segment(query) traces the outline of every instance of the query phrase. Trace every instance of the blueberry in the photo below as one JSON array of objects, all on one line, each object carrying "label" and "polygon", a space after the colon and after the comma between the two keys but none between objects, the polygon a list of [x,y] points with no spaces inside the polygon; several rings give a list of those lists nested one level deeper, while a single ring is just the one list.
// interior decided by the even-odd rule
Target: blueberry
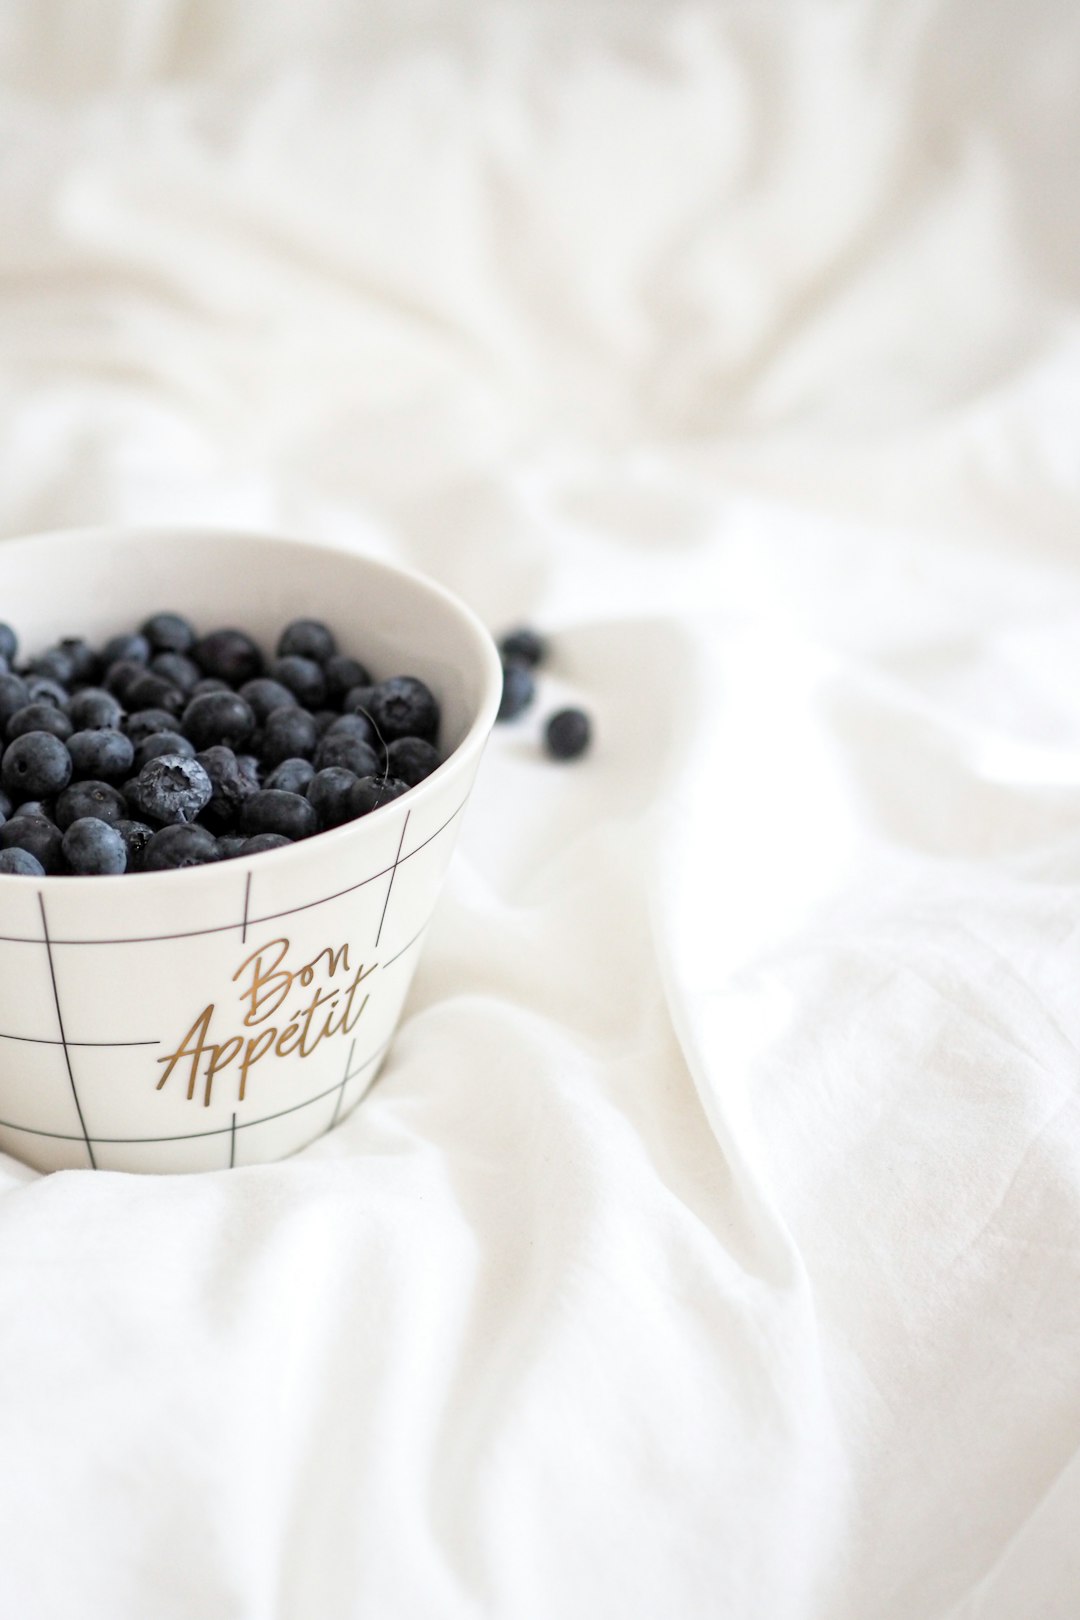
[{"label": "blueberry", "polygon": [[435,746],[419,738],[409,737],[392,741],[388,746],[386,769],[388,774],[414,786],[432,773],[442,762],[441,756]]},{"label": "blueberry", "polygon": [[195,642],[195,632],[191,624],[180,615],[170,612],[160,612],[147,619],[140,627],[141,633],[155,652],[166,651],[188,653]]},{"label": "blueberry", "polygon": [[8,673],[0,675],[0,727],[6,728],[7,722],[13,714],[27,705],[30,700],[26,684],[19,676]]},{"label": "blueberry", "polygon": [[142,853],[140,868],[143,872],[193,867],[214,862],[219,858],[217,840],[206,828],[193,824],[167,825],[153,834]]},{"label": "blueberry", "polygon": [[52,821],[44,817],[19,814],[5,823],[0,829],[0,847],[7,849],[20,848],[34,856],[47,874],[59,872],[61,864],[62,834]]},{"label": "blueberry", "polygon": [[336,654],[324,661],[323,668],[328,700],[340,703],[347,693],[356,687],[371,685],[370,672],[356,659],[344,654]]},{"label": "blueberry", "polygon": [[126,795],[132,807],[141,818],[164,823],[184,823],[193,821],[210,801],[213,790],[208,773],[197,760],[177,754],[166,754],[150,760],[131,784],[126,786]]},{"label": "blueberry", "polygon": [[248,840],[243,834],[225,834],[217,838],[218,859],[223,860],[235,858],[244,853]]},{"label": "blueberry", "polygon": [[291,757],[278,764],[267,776],[265,782],[266,788],[298,793],[304,793],[315,774],[315,768],[311,761],[303,758]]},{"label": "blueberry", "polygon": [[405,675],[392,677],[377,684],[366,707],[385,744],[398,737],[416,736],[435,742],[440,718],[438,705],[429,688],[417,678]]},{"label": "blueberry", "polygon": [[305,796],[276,789],[261,789],[245,800],[240,813],[240,828],[248,834],[279,833],[290,839],[306,838],[319,830],[318,818],[313,806]]},{"label": "blueberry", "polygon": [[10,663],[14,662],[18,649],[18,639],[13,629],[6,622],[0,622],[0,654]]},{"label": "blueberry", "polygon": [[264,729],[261,751],[261,758],[268,767],[291,758],[311,758],[319,741],[317,727],[313,715],[296,705],[277,709],[268,717]]},{"label": "blueberry", "polygon": [[66,739],[75,777],[90,777],[107,780],[125,779],[132,767],[135,753],[131,740],[118,730],[97,729],[79,731]]},{"label": "blueberry", "polygon": [[18,847],[0,849],[0,874],[39,877],[45,876],[45,868],[30,852]]},{"label": "blueberry", "polygon": [[6,792],[0,789],[0,822],[7,819],[13,814],[14,806],[12,799]]},{"label": "blueberry", "polygon": [[258,854],[273,849],[286,847],[296,841],[284,835],[270,832],[264,832],[253,836],[245,840],[241,852],[244,856]]},{"label": "blueberry", "polygon": [[0,763],[0,778],[5,789],[18,799],[47,797],[60,791],[67,785],[72,773],[71,760],[64,742],[49,731],[38,730],[22,734],[9,743]]},{"label": "blueberry", "polygon": [[496,718],[499,723],[516,719],[535,699],[535,682],[531,669],[523,664],[504,661],[502,667],[502,693]]},{"label": "blueberry", "polygon": [[255,718],[250,706],[235,692],[215,692],[192,698],[183,712],[182,725],[184,732],[200,750],[219,744],[235,749],[250,738],[255,728]]},{"label": "blueberry", "polygon": [[173,730],[154,731],[141,740],[134,752],[134,772],[137,776],[149,761],[164,754],[177,754],[187,757],[195,757],[196,749],[188,738]]},{"label": "blueberry", "polygon": [[123,693],[117,693],[130,709],[135,711],[152,707],[163,709],[175,715],[179,715],[187,701],[186,695],[176,684],[151,670],[141,670],[136,678],[132,680]]},{"label": "blueberry", "polygon": [[351,712],[334,717],[322,735],[349,735],[367,743],[380,752],[382,747],[375,727],[365,714],[357,712]]},{"label": "blueberry", "polygon": [[50,821],[54,820],[55,801],[51,799],[47,800],[28,799],[21,802],[13,813],[14,816],[40,817]]},{"label": "blueberry", "polygon": [[63,685],[46,676],[30,675],[26,679],[28,697],[30,702],[45,702],[59,708],[65,708],[70,700],[70,694]]},{"label": "blueberry", "polygon": [[579,757],[589,748],[592,729],[590,719],[580,708],[567,708],[554,713],[545,724],[544,743],[547,753],[553,758],[566,761]]},{"label": "blueberry", "polygon": [[337,652],[336,641],[331,629],[320,621],[309,619],[299,619],[290,623],[281,634],[276,649],[277,657],[295,655],[323,664]]},{"label": "blueberry", "polygon": [[354,735],[347,733],[336,733],[331,730],[319,742],[313,759],[318,772],[333,767],[345,768],[357,776],[376,775],[382,770],[382,760],[371,745]]},{"label": "blueberry", "polygon": [[99,655],[85,639],[76,637],[64,637],[57,646],[69,658],[73,673],[72,680],[80,686],[95,682],[102,671],[102,661]]},{"label": "blueberry", "polygon": [[257,789],[261,785],[262,777],[261,765],[256,756],[249,754],[237,754],[237,767],[243,776],[251,783],[252,787]]},{"label": "blueberry", "polygon": [[33,675],[53,681],[66,689],[75,678],[75,662],[62,648],[51,648],[32,660],[29,667]]},{"label": "blueberry", "polygon": [[239,695],[247,702],[253,713],[258,724],[263,725],[276,708],[294,706],[298,703],[295,694],[280,682],[267,677],[258,677],[247,682],[240,688]]},{"label": "blueberry", "polygon": [[342,767],[329,767],[316,773],[306,787],[306,795],[315,810],[322,828],[326,829],[337,826],[353,818],[354,813],[350,805],[350,793],[357,780],[355,773]]},{"label": "blueberry", "polygon": [[129,871],[137,869],[141,863],[142,855],[153,834],[153,828],[140,821],[126,818],[116,822],[116,829],[124,840],[127,853],[127,867]]},{"label": "blueberry", "polygon": [[547,643],[534,629],[522,626],[504,634],[499,640],[498,647],[500,655],[504,662],[513,662],[533,669],[543,663],[547,654]]},{"label": "blueberry", "polygon": [[92,816],[84,816],[71,823],[63,837],[62,848],[64,859],[71,873],[77,875],[119,875],[125,872],[127,865],[127,846],[119,830]]},{"label": "blueberry", "polygon": [[167,710],[156,708],[137,710],[129,715],[123,723],[123,729],[136,747],[147,737],[157,732],[175,730],[178,718]]},{"label": "blueberry", "polygon": [[242,803],[257,790],[257,782],[252,781],[242,768],[234,751],[224,745],[214,745],[201,753],[196,757],[210,780],[212,792],[205,811],[207,821],[217,830],[232,827],[236,822]]},{"label": "blueberry", "polygon": [[197,681],[191,690],[190,696],[204,695],[204,693],[213,692],[231,691],[232,689],[227,682],[216,677],[206,676]]},{"label": "blueberry", "polygon": [[350,791],[349,806],[353,818],[366,814],[399,797],[408,791],[408,784],[394,777],[373,775],[359,778]]},{"label": "blueberry", "polygon": [[201,639],[194,648],[193,656],[204,674],[226,680],[232,687],[238,687],[262,673],[263,659],[260,650],[251,637],[236,629],[224,628],[213,632]]},{"label": "blueberry", "polygon": [[197,665],[188,657],[181,653],[168,651],[156,654],[151,660],[150,670],[179,688],[186,694],[191,694],[201,678],[201,673]]},{"label": "blueberry", "polygon": [[32,702],[11,716],[7,723],[6,734],[9,740],[30,732],[46,731],[65,741],[72,733],[73,728],[71,722],[62,710],[48,703]]},{"label": "blueberry", "polygon": [[343,713],[359,714],[366,718],[368,714],[369,706],[376,687],[374,683],[367,682],[350,688],[342,700],[342,707]]},{"label": "blueberry", "polygon": [[320,738],[335,721],[343,717],[336,709],[321,709],[314,712],[313,716]]},{"label": "blueberry", "polygon": [[326,682],[321,666],[312,659],[295,655],[277,657],[269,666],[269,675],[293,692],[299,703],[310,709],[321,708],[326,700]]},{"label": "blueberry", "polygon": [[127,816],[127,805],[123,794],[116,787],[104,781],[87,780],[70,784],[57,798],[54,820],[61,830],[65,830],[76,820],[86,817],[96,818],[114,826]]},{"label": "blueberry", "polygon": [[124,718],[124,709],[115,696],[102,688],[90,686],[82,689],[70,698],[67,713],[76,730],[105,729],[120,729]]},{"label": "blueberry", "polygon": [[136,634],[120,634],[108,639],[102,649],[101,658],[106,670],[120,661],[143,665],[147,664],[151,655],[151,647],[148,639],[144,635]]},{"label": "blueberry", "polygon": [[107,691],[113,694],[125,707],[132,708],[128,698],[134,682],[147,673],[145,663],[130,659],[121,659],[113,662],[106,669],[102,683]]}]

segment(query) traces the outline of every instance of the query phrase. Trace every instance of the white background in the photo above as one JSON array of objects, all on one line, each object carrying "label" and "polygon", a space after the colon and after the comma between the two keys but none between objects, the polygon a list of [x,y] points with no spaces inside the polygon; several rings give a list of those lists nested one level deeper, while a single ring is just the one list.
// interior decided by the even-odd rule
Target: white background
[{"label": "white background", "polygon": [[403,4],[12,0],[0,14],[0,531],[139,519],[227,522],[331,539],[419,565],[465,596],[493,628],[533,619],[554,637],[541,712],[572,696],[595,713],[596,753],[572,769],[541,762],[534,719],[493,739],[397,1045],[372,1096],[336,1135],[285,1165],[183,1180],[33,1172],[0,1160],[0,1604],[26,1620],[459,1620],[1020,1620],[1070,1620],[1079,1607],[1080,771],[1079,13],[1066,0],[739,4]]}]

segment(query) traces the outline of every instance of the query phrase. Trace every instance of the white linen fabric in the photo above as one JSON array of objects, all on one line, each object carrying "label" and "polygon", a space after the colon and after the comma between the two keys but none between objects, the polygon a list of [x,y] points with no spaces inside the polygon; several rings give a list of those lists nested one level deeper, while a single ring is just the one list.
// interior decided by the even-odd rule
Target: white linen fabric
[{"label": "white linen fabric", "polygon": [[[372,1095],[337,1132],[281,1165],[172,1180],[0,1166],[0,1605],[27,1620],[324,1620],[494,1616],[514,1620],[1068,1620],[1080,1608],[1080,1113],[1080,746],[1079,12],[1068,0],[746,4],[348,4],[346,0],[12,0],[0,15],[0,527],[5,534],[100,521],[207,521],[321,537],[421,566],[466,597],[495,630],[524,618],[551,630],[554,654],[537,714],[493,738],[395,1048]],[[539,716],[567,697],[596,715],[593,757],[562,769],[540,759]]]}]

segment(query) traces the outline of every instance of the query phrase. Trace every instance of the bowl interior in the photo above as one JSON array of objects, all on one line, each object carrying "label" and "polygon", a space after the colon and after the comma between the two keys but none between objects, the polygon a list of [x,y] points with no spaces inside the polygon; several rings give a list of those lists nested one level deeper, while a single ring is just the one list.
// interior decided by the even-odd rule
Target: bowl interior
[{"label": "bowl interior", "polygon": [[37,652],[63,635],[81,635],[94,642],[135,627],[153,611],[172,610],[188,616],[200,632],[231,625],[249,631],[272,656],[276,636],[290,619],[315,616],[334,630],[341,651],[359,658],[377,679],[396,674],[418,675],[439,695],[443,718],[441,741],[444,754],[459,748],[471,730],[487,732],[498,702],[498,660],[488,633],[465,607],[428,579],[353,553],[315,544],[214,530],[118,530],[101,528],[30,537],[0,544],[0,615],[18,632],[21,656]]}]

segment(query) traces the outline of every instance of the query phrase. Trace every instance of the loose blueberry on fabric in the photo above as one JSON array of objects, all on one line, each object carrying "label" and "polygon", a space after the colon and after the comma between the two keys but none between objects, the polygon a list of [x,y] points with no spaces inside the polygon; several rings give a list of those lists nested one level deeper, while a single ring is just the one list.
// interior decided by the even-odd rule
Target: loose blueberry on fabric
[{"label": "loose blueberry on fabric", "polygon": [[547,647],[544,638],[532,628],[522,626],[504,634],[498,642],[498,650],[503,661],[522,665],[531,669],[537,667],[546,659]]},{"label": "loose blueberry on fabric", "polygon": [[591,724],[588,716],[580,708],[568,708],[555,712],[547,722],[544,734],[545,747],[550,757],[563,761],[575,759],[585,752],[591,742]]},{"label": "loose blueberry on fabric", "polygon": [[[547,639],[529,626],[519,626],[501,636],[497,644],[502,666],[503,688],[496,721],[507,722],[515,719],[534,703],[537,691],[535,672],[548,658]],[[589,749],[592,739],[592,721],[582,709],[575,707],[557,711],[545,720],[542,736],[544,750],[549,758],[565,762],[581,757]]]},{"label": "loose blueberry on fabric", "polygon": [[535,696],[535,681],[530,668],[522,664],[504,662],[502,666],[503,683],[501,701],[495,718],[499,723],[516,719],[533,701]]},{"label": "loose blueberry on fabric", "polygon": [[98,648],[72,635],[38,651],[22,665],[15,631],[0,623],[0,871],[20,875],[101,875],[175,869],[276,850],[365,814],[403,794],[438,767],[438,704],[426,684],[407,674],[374,683],[365,664],[339,649],[330,627],[306,618],[284,628],[269,660],[248,633],[231,627],[202,634],[182,615],[162,611]]}]

